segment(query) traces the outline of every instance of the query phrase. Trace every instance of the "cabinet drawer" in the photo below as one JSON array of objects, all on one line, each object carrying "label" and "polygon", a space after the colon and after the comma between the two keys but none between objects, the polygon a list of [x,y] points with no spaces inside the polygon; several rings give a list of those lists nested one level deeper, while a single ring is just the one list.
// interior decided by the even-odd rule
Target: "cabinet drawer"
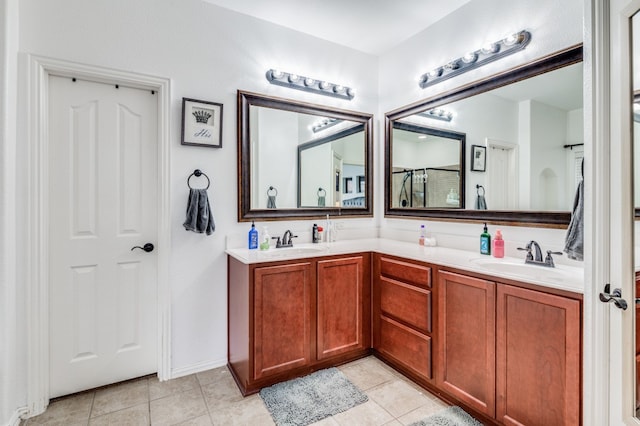
[{"label": "cabinet drawer", "polygon": [[382,313],[387,316],[398,320],[414,328],[423,333],[431,333],[431,291],[421,288],[409,285],[383,277],[380,280],[380,305]]},{"label": "cabinet drawer", "polygon": [[402,261],[385,257],[380,257],[380,273],[382,276],[423,287],[431,287],[431,268],[426,266],[416,264]]},{"label": "cabinet drawer", "polygon": [[432,379],[431,360],[431,338],[399,323],[391,319],[381,316],[380,319],[380,344],[378,348],[379,352],[396,360],[419,375],[428,379]]}]

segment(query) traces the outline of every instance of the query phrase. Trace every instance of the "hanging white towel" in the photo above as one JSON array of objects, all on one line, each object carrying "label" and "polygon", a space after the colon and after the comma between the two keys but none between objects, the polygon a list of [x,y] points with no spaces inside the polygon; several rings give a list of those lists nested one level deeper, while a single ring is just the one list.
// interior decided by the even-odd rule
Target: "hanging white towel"
[{"label": "hanging white towel", "polygon": [[187,231],[191,231],[199,233],[205,233],[210,236],[215,230],[215,225],[206,189],[192,189],[190,190],[186,214],[186,219],[183,225]]}]

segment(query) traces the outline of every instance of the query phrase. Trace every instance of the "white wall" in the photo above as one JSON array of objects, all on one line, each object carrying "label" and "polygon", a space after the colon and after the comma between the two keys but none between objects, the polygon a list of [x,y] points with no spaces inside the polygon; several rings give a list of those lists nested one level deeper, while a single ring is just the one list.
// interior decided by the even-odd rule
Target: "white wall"
[{"label": "white wall", "polygon": [[0,424],[17,421],[18,409],[26,404],[26,368],[24,360],[24,350],[16,350],[24,347],[24,330],[26,325],[23,319],[24,309],[24,287],[20,285],[19,272],[16,267],[16,246],[18,239],[18,234],[16,229],[17,213],[13,207],[16,203],[16,155],[17,149],[16,122],[17,89],[15,84],[17,73],[18,30],[18,0],[0,0]]},{"label": "white wall", "polygon": [[[245,234],[249,229],[249,223],[237,223],[236,136],[236,93],[238,89],[364,112],[376,112],[377,101],[377,58],[196,0],[97,0],[88,2],[83,0],[21,0],[19,51],[60,59],[172,78],[171,137],[171,177],[172,239],[170,273],[172,309],[172,368],[176,374],[184,374],[192,370],[226,363],[226,275],[225,236],[229,234]],[[180,146],[181,97],[187,97],[223,103],[223,149]],[[200,168],[212,179],[209,192],[216,223],[216,232],[210,236],[186,232],[182,226],[187,195],[186,177],[196,168]],[[340,83],[357,89],[357,96],[351,101],[300,92],[268,84],[264,73],[271,67]],[[293,223],[279,223],[268,226],[273,235],[278,235],[284,227],[311,231],[311,220]],[[372,227],[372,219],[357,222],[363,227]],[[18,351],[19,356],[25,356],[23,345]]]}]

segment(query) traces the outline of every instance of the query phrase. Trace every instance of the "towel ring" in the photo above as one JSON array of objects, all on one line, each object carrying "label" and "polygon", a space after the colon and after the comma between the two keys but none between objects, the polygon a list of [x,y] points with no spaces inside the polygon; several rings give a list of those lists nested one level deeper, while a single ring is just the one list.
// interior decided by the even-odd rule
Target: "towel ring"
[{"label": "towel ring", "polygon": [[[270,196],[277,196],[278,192],[276,188],[272,186],[270,186],[267,191],[267,195]],[[275,191],[275,193],[274,194],[270,194],[270,191]]]},{"label": "towel ring", "polygon": [[207,185],[205,189],[209,189],[210,185],[210,180],[208,176],[203,172],[199,169],[195,169],[193,173],[188,177],[187,182],[189,188],[192,189],[193,189],[190,184],[190,178],[194,176],[194,175],[197,177],[204,176],[207,180]]},{"label": "towel ring", "polygon": [[[317,192],[317,196],[319,197],[324,196],[326,196],[326,190],[322,189],[324,188],[319,188]],[[323,192],[323,194],[320,193]]]},{"label": "towel ring", "polygon": [[[480,197],[480,195],[484,196],[485,194],[485,190],[483,186],[478,184],[476,185],[477,191],[477,195],[479,195]],[[482,189],[482,194],[480,194],[480,189]]]}]

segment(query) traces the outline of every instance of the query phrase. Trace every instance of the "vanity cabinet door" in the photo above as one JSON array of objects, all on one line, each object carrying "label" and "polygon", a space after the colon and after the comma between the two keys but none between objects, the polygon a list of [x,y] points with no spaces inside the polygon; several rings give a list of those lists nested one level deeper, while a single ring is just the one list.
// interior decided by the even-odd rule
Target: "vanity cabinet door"
[{"label": "vanity cabinet door", "polygon": [[581,305],[579,301],[563,297],[517,287],[500,284],[497,290],[497,419],[506,425],[580,425],[580,408],[581,338],[580,315]]},{"label": "vanity cabinet door", "polygon": [[366,349],[370,347],[370,254],[343,258],[317,261],[317,359],[321,360],[349,352]]},{"label": "vanity cabinet door", "polygon": [[439,359],[437,365],[436,382],[440,388],[476,410],[491,417],[495,415],[495,283],[441,270],[438,275],[438,293],[439,323],[437,340]]},{"label": "vanity cabinet door", "polygon": [[309,364],[311,360],[312,302],[316,292],[312,285],[312,273],[311,262],[303,262],[294,264],[257,268],[254,271],[254,330],[253,337],[254,379],[259,379],[263,377],[283,372]]}]

